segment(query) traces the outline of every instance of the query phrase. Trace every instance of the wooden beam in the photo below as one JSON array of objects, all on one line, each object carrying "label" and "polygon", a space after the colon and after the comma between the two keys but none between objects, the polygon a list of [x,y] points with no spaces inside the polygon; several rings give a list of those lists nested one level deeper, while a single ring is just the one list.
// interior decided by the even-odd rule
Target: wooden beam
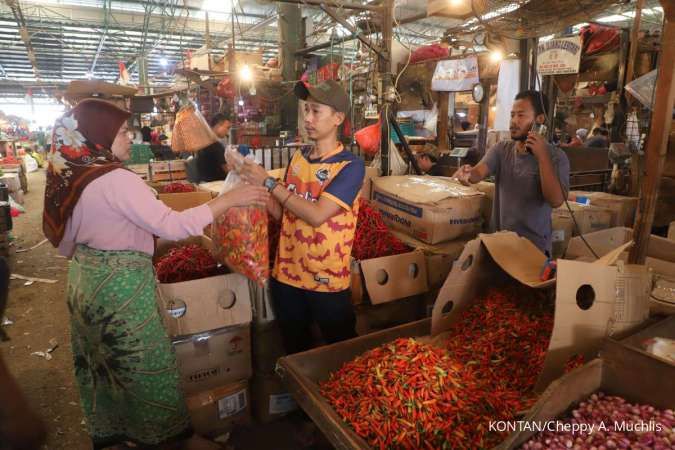
[{"label": "wooden beam", "polygon": [[633,80],[634,76],[635,61],[637,56],[637,52],[639,47],[639,32],[641,21],[641,15],[644,4],[644,0],[637,0],[634,20],[630,35],[630,42],[628,59],[626,72],[625,83],[629,83]]},{"label": "wooden beam", "polygon": [[672,112],[675,100],[675,4],[670,0],[662,0],[664,11],[664,24],[661,45],[661,51],[658,67],[658,75],[655,88],[655,98],[646,148],[646,172],[642,178],[640,198],[634,229],[634,238],[635,244],[629,253],[629,264],[644,264],[657,203],[659,184],[663,171],[668,148],[669,133],[672,120]]},{"label": "wooden beam", "polygon": [[438,120],[437,125],[437,130],[438,148],[439,152],[444,152],[449,150],[448,126],[449,92],[439,92]]}]

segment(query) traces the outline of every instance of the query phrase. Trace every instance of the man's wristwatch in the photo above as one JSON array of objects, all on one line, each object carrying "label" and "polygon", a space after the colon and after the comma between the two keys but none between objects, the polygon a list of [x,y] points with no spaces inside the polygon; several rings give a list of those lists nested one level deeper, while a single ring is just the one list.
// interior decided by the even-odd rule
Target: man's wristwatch
[{"label": "man's wristwatch", "polygon": [[272,192],[277,185],[278,183],[276,179],[272,177],[268,177],[264,180],[263,185],[268,191],[268,192]]}]

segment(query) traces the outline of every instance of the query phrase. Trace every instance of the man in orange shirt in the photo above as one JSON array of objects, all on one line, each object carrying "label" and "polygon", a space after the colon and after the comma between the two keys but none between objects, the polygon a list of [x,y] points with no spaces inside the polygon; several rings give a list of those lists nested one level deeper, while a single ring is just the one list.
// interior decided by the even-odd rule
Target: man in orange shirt
[{"label": "man in orange shirt", "polygon": [[274,198],[268,210],[275,217],[282,220],[280,242],[270,284],[270,292],[287,353],[291,354],[311,348],[312,340],[310,329],[312,322],[316,322],[325,342],[330,343],[355,337],[355,318],[349,290],[351,255],[358,213],[358,195],[363,183],[365,169],[363,161],[345,149],[338,140],[338,130],[349,110],[349,97],[337,81],[327,81],[313,88],[300,81],[295,88],[296,96],[305,101],[305,127],[314,144],[296,152],[289,164],[282,184],[270,177],[263,168],[250,161],[244,166],[242,177],[251,184],[266,186]]}]

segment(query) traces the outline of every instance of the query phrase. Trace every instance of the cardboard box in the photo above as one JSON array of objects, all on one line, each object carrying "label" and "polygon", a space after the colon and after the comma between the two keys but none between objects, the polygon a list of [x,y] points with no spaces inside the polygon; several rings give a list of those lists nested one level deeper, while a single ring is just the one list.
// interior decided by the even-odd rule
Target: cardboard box
[{"label": "cardboard box", "polygon": [[447,178],[437,177],[403,176],[379,177],[373,180],[373,199],[382,214],[383,219],[390,228],[401,231],[417,239],[430,244],[434,244],[454,239],[465,234],[476,233],[481,221],[480,211],[482,198],[485,194],[473,188],[460,185]]},{"label": "cardboard box", "polygon": [[474,185],[475,188],[485,194],[481,202],[481,216],[484,224],[483,229],[487,231],[492,229],[492,213],[495,196],[495,183],[482,181]]},{"label": "cardboard box", "polygon": [[160,283],[158,287],[160,306],[167,331],[170,336],[184,336],[225,327],[250,323],[252,318],[250,295],[247,285],[247,279],[239,274],[228,274],[191,281],[176,283]]},{"label": "cardboard box", "polygon": [[669,240],[674,241],[675,241],[675,221],[673,222],[671,222],[668,229],[668,233],[667,235]]},{"label": "cardboard box", "polygon": [[157,198],[172,209],[180,212],[191,208],[199,206],[212,200],[213,196],[210,192],[200,191],[194,192],[159,194]]},{"label": "cardboard box", "polygon": [[574,223],[572,217],[568,215],[556,214],[552,214],[552,258],[556,259],[564,256],[568,245],[574,233]]},{"label": "cardboard box", "polygon": [[605,208],[612,212],[611,227],[632,227],[634,222],[636,212],[639,199],[638,197],[633,197],[623,196],[602,192],[571,191],[570,196],[574,201],[574,197],[585,197],[589,199],[590,205]]},{"label": "cardboard box", "polygon": [[[371,259],[353,263],[352,268],[352,295],[354,300],[355,293],[367,294],[371,304],[377,305],[424,293],[428,290],[428,281],[426,263],[424,253],[417,251],[397,255]],[[357,298],[357,304],[361,302],[363,298]]]},{"label": "cardboard box", "polygon": [[[168,334],[173,337],[178,336],[185,336],[230,326],[249,324],[252,320],[252,311],[250,293],[247,278],[239,274],[227,274],[197,280],[175,283],[158,283],[158,302]],[[206,237],[202,236],[179,241],[172,241],[158,240],[154,257],[155,261],[173,248],[184,245],[197,243],[210,250],[212,246],[211,240]]]},{"label": "cardboard box", "polygon": [[362,188],[360,192],[359,196],[368,200],[372,199],[372,180],[380,176],[380,172],[379,168],[369,167],[365,167],[365,174]]},{"label": "cardboard box", "polygon": [[189,396],[185,397],[193,428],[198,435],[213,436],[230,430],[236,425],[245,425],[251,423],[250,397],[248,382],[244,380]]},{"label": "cardboard box", "polygon": [[650,281],[646,266],[629,266],[621,263],[615,265],[619,253],[613,252],[595,263],[576,261],[558,260],[557,285],[556,280],[540,281],[539,274],[547,257],[528,240],[510,232],[502,232],[487,235],[482,233],[477,239],[468,243],[444,284],[435,303],[432,318],[432,336],[449,330],[458,319],[463,311],[489,287],[504,283],[511,284],[516,282],[533,289],[547,288],[556,285],[556,306],[553,331],[543,370],[539,376],[536,389],[541,392],[551,381],[562,375],[566,363],[571,356],[578,354],[592,356],[598,351],[605,336],[611,333],[621,331],[640,323],[646,319]]},{"label": "cardboard box", "polygon": [[298,406],[293,397],[288,391],[276,375],[256,375],[253,379],[251,385],[252,407],[254,418],[259,422],[265,424],[281,418],[294,411],[297,410]]},{"label": "cardboard box", "polygon": [[266,375],[274,373],[278,359],[286,354],[284,348],[280,330],[277,322],[273,321],[262,324],[254,324],[252,328],[252,358],[256,374],[261,374]]},{"label": "cardboard box", "polygon": [[193,394],[245,379],[250,378],[253,373],[252,367],[251,338],[250,326],[249,324],[229,327],[184,337],[173,341],[183,390],[187,394]]},{"label": "cardboard box", "polygon": [[[652,314],[675,314],[675,297],[673,289],[675,285],[675,242],[655,235],[651,235],[648,243],[647,256],[645,264],[654,273],[654,280],[650,300],[650,310]],[[632,229],[620,227],[596,232],[585,236],[586,241],[597,255],[603,256],[632,240]],[[566,258],[570,259],[590,261],[596,259],[581,238],[573,238],[568,247]],[[627,249],[617,257],[622,261],[628,261],[628,253]]]},{"label": "cardboard box", "polygon": [[153,182],[170,181],[179,181],[187,179],[186,170],[186,160],[173,160],[171,161],[151,161],[149,164],[148,179]]},{"label": "cardboard box", "polygon": [[[577,222],[579,229],[574,231],[574,237],[580,233],[583,235],[597,231],[610,228],[612,221],[613,213],[608,209],[590,205],[584,205],[574,202],[567,202]],[[552,211],[552,218],[565,217],[572,220],[571,214],[566,205],[564,204],[557,208]]]}]

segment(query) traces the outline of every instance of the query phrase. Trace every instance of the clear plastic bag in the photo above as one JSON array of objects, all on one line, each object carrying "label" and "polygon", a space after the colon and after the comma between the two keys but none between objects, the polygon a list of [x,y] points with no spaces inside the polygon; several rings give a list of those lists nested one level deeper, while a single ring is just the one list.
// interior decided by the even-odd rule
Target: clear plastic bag
[{"label": "clear plastic bag", "polygon": [[[214,221],[212,232],[216,259],[225,264],[233,271],[241,274],[262,286],[269,277],[270,269],[268,227],[268,214],[265,207],[255,206],[229,208],[227,212]],[[219,195],[222,195],[243,182],[239,176],[238,171],[244,162],[244,157],[238,153],[235,146],[228,146],[225,155],[230,170]]]}]

